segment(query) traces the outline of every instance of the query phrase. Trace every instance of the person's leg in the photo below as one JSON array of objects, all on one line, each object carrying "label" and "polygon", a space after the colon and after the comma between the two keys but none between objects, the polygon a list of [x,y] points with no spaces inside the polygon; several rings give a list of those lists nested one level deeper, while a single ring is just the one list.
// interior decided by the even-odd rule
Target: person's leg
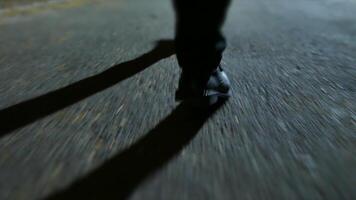
[{"label": "person's leg", "polygon": [[225,18],[226,10],[230,1],[228,0],[213,0],[209,1],[199,0],[174,0],[176,12],[176,35],[175,42],[177,59],[179,64],[182,69],[182,73],[176,98],[183,100],[190,96],[206,97],[215,96],[224,97],[229,96],[230,83],[226,75],[219,66],[222,58],[222,54],[226,46],[225,40],[221,32],[221,28]]},{"label": "person's leg", "polygon": [[209,1],[203,0],[175,0],[176,16],[176,51],[179,64],[183,70],[201,74],[209,73],[216,69],[220,63],[225,46],[225,40],[221,33],[221,27],[224,21],[226,10],[230,0],[213,0]]}]

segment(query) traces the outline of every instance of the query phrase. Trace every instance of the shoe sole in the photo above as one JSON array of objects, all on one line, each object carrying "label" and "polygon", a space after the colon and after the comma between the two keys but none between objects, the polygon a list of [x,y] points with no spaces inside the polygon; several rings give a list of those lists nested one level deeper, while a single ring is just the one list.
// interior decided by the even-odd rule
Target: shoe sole
[{"label": "shoe sole", "polygon": [[204,97],[198,98],[176,98],[177,101],[183,101],[190,105],[194,108],[203,109],[209,108],[215,105],[225,101],[229,99],[231,96],[231,91],[227,92],[229,93],[215,93],[215,94]]}]

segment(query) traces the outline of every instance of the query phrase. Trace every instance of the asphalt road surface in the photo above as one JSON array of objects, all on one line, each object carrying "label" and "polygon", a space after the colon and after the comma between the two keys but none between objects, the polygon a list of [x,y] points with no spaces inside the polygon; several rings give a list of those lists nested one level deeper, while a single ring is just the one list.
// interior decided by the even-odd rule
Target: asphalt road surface
[{"label": "asphalt road surface", "polygon": [[241,0],[232,2],[224,29],[229,45],[225,53],[223,64],[233,84],[233,97],[214,112],[194,112],[185,105],[173,101],[179,72],[171,40],[174,34],[174,14],[169,0],[109,0],[76,3],[71,6],[47,9],[22,15],[0,16],[0,200],[64,199],[197,200],[286,200],[352,200],[356,198],[356,0]]}]

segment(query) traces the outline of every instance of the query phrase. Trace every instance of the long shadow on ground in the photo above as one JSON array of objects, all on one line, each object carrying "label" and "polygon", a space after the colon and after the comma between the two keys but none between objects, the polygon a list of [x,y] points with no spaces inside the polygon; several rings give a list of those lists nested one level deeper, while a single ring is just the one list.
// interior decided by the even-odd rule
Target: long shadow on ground
[{"label": "long shadow on ground", "polygon": [[54,194],[47,199],[50,200],[77,199],[90,199],[94,200],[103,199],[111,199],[122,200],[127,199],[139,184],[162,167],[179,153],[194,137],[205,122],[222,104],[218,105],[214,108],[208,111],[192,111],[188,105],[182,103],[165,119],[161,122],[141,139],[130,147],[123,151],[96,170],[87,176],[81,179],[76,182],[66,190]]},{"label": "long shadow on ground", "polygon": [[123,80],[128,78],[145,69],[160,60],[174,54],[174,48],[173,41],[169,40],[163,40],[158,42],[156,47],[149,52],[133,60],[116,65],[101,73],[82,80],[60,89],[53,91],[41,96],[17,104],[4,109],[0,111],[0,137],[4,136],[14,130],[18,128],[22,127],[46,116],[82,100],[94,94],[112,86]]}]

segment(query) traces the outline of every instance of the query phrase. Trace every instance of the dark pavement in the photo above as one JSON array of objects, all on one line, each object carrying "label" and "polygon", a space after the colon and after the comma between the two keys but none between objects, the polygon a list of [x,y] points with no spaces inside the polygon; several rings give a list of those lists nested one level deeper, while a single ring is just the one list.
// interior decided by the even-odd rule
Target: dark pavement
[{"label": "dark pavement", "polygon": [[179,74],[171,40],[174,34],[174,14],[169,0],[98,0],[89,2],[82,1],[58,8],[44,8],[31,14],[11,16],[0,14],[0,200],[69,199],[201,200],[258,200],[262,199],[315,200],[356,200],[356,0],[234,0],[224,29],[229,43],[223,64],[233,84],[233,97],[225,104],[211,112],[193,112],[185,105],[173,101]]}]

